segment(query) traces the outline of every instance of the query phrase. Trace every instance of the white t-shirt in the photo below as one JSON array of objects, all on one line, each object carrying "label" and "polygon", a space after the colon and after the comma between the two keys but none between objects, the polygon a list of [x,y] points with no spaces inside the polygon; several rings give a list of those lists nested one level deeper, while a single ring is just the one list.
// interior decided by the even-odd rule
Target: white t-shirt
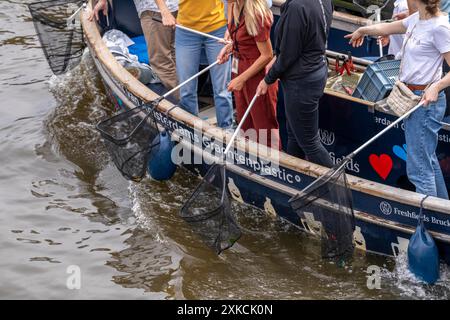
[{"label": "white t-shirt", "polygon": [[425,20],[419,20],[419,13],[417,12],[402,21],[407,30],[404,41],[408,41],[402,54],[402,68],[400,76],[400,81],[410,84],[421,85],[426,85],[440,80],[442,75],[443,54],[450,51],[450,26],[448,16],[444,15]]},{"label": "white t-shirt", "polygon": [[[390,38],[389,47],[388,53],[397,56],[397,54],[401,51],[404,38],[404,34],[395,34],[388,37]],[[394,4],[394,5],[393,15],[395,15],[405,11],[408,11],[408,5],[407,0],[396,0]]]}]

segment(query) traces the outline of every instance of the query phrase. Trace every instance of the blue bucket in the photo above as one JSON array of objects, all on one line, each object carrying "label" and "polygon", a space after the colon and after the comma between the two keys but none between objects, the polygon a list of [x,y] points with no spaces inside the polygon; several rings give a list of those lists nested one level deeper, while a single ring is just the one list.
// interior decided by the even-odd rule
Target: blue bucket
[{"label": "blue bucket", "polygon": [[409,270],[419,279],[424,281],[429,284],[434,284],[439,278],[439,256],[437,247],[434,240],[429,232],[425,229],[423,218],[423,203],[427,196],[422,200],[418,225],[415,232],[410,239],[408,249],[408,262]]},{"label": "blue bucket", "polygon": [[[176,171],[176,166],[172,160],[172,151],[174,144],[168,132],[164,130],[155,139],[151,144],[158,144],[156,147],[152,148],[152,152],[150,154],[148,165],[147,167],[149,175],[154,179],[158,181],[164,181],[168,180],[172,178]],[[159,145],[157,140],[157,139],[159,139]]]}]

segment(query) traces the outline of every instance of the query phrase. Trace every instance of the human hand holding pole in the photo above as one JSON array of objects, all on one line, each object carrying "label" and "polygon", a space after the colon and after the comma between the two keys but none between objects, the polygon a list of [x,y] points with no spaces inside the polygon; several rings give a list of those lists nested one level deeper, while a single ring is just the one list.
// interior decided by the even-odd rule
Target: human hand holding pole
[{"label": "human hand holding pole", "polygon": [[232,53],[232,44],[228,44],[223,47],[218,56],[217,59],[219,62],[219,64],[223,64],[227,62],[229,59]]},{"label": "human hand holding pole", "polygon": [[270,85],[266,83],[265,79],[262,79],[260,83],[257,88],[256,92],[258,96],[261,96],[266,94]]},{"label": "human hand holding pole", "polygon": [[96,5],[95,5],[88,18],[89,21],[93,21],[93,20],[95,16],[96,21],[100,21],[98,20],[100,19],[98,14],[101,10],[103,14],[106,18],[108,15],[108,5],[107,0],[99,0]]}]

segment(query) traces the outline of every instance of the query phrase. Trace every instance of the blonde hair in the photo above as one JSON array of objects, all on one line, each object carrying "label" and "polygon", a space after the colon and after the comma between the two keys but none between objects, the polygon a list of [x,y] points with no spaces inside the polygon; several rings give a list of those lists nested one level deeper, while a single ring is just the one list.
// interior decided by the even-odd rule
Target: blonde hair
[{"label": "blonde hair", "polygon": [[245,17],[245,22],[247,31],[249,35],[253,36],[257,36],[259,32],[261,27],[265,25],[266,21],[273,22],[273,15],[267,3],[267,0],[238,0],[234,2],[232,14],[233,14],[234,20],[236,26],[238,25],[239,21],[240,10],[242,2],[244,2],[244,6],[243,13]]}]

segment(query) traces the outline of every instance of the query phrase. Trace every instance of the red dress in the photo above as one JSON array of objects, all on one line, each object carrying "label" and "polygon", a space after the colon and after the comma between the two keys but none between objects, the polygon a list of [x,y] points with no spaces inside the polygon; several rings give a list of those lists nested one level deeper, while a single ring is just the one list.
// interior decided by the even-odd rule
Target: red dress
[{"label": "red dress", "polygon": [[[246,133],[248,129],[256,129],[258,142],[262,143],[277,149],[281,149],[279,138],[279,127],[276,110],[278,90],[278,82],[269,87],[267,94],[258,98],[249,115],[244,123],[242,128]],[[259,57],[260,53],[256,42],[264,42],[270,39],[270,31],[272,23],[268,21],[260,28],[260,32],[254,37],[248,34],[245,22],[245,18],[242,14],[238,27],[233,23],[229,25],[230,34],[234,43],[233,47],[233,57],[239,58],[238,69],[238,74],[231,73],[233,79],[247,70]],[[257,74],[245,82],[241,91],[234,91],[234,94],[238,121],[241,120],[247,108],[255,94],[258,86],[265,76],[265,70],[263,69]],[[250,132],[249,136],[252,136]]]}]

